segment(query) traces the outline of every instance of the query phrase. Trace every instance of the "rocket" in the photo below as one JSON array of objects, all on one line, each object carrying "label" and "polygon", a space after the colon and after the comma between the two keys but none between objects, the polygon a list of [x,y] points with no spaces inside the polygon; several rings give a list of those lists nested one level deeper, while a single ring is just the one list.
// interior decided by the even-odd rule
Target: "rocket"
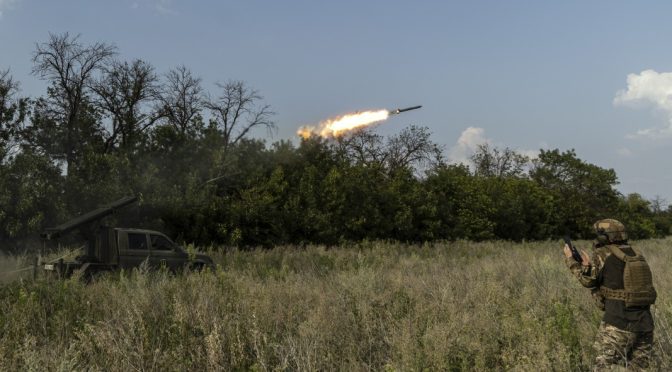
[{"label": "rocket", "polygon": [[390,116],[391,115],[400,114],[400,113],[412,110],[418,109],[422,107],[421,105],[417,105],[419,106],[414,106],[401,109],[397,109],[389,111]]}]

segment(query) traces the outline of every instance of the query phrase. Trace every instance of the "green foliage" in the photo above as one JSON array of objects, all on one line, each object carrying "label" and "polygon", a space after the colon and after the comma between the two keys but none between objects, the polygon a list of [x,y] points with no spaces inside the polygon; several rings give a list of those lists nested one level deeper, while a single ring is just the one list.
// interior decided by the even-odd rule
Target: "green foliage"
[{"label": "green foliage", "polygon": [[519,241],[525,239],[542,240],[554,235],[554,229],[557,222],[554,218],[551,207],[553,199],[546,189],[544,189],[532,180],[521,178],[500,179],[496,178],[489,178],[485,188],[493,201],[495,210],[493,218],[495,222],[494,233],[499,238],[515,240]]},{"label": "green foliage", "polygon": [[617,183],[617,178],[613,169],[604,169],[592,164],[587,163],[578,158],[573,150],[562,152],[555,150],[548,151],[542,150],[530,174],[531,179],[548,192],[553,198],[551,205],[552,219],[557,227],[556,234],[560,235],[564,233],[571,232],[585,238],[592,238],[591,226],[597,220],[614,213],[620,196],[614,187]]},{"label": "green foliage", "polygon": [[0,165],[4,163],[12,154],[13,148],[16,144],[15,139],[19,132],[21,123],[24,121],[29,109],[29,99],[17,97],[19,89],[19,83],[14,80],[10,74],[9,70],[0,71]]},{"label": "green foliage", "polygon": [[634,239],[644,239],[667,234],[663,232],[657,233],[655,223],[653,218],[654,214],[651,209],[651,203],[643,198],[638,194],[634,193],[628,195],[622,199],[619,220],[624,223],[627,228],[629,238]]},{"label": "green foliage", "polygon": [[[21,238],[34,237],[36,232],[46,225],[57,223],[62,217],[64,208],[61,198],[63,191],[59,170],[48,158],[29,151],[23,151],[5,164],[0,164],[0,217],[0,242],[11,247],[12,242],[20,242]],[[15,249],[26,248],[20,244]]]},{"label": "green foliage", "polygon": [[483,179],[471,176],[466,166],[441,166],[429,175],[426,181],[429,192],[436,197],[438,211],[441,223],[439,227],[438,237],[446,239],[464,239],[481,240],[494,238],[494,224],[491,218],[493,212],[491,198],[486,193],[480,192]]}]

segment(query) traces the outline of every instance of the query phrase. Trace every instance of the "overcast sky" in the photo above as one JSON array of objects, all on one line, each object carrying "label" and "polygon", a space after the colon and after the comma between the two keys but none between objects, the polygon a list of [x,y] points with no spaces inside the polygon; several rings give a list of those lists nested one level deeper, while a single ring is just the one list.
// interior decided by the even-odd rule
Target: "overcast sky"
[{"label": "overcast sky", "polygon": [[80,34],[83,43],[102,41],[117,45],[122,59],[143,59],[154,65],[159,73],[183,63],[203,79],[205,89],[214,90],[214,83],[241,79],[260,91],[275,112],[279,131],[272,140],[294,138],[298,127],[352,111],[424,105],[422,109],[393,117],[377,129],[381,134],[395,133],[411,123],[429,127],[454,162],[466,158],[477,144],[485,142],[534,154],[541,148],[575,149],[580,158],[602,167],[615,169],[620,181],[619,190],[624,193],[638,192],[648,199],[658,195],[672,202],[672,47],[668,46],[672,31],[672,3],[664,1],[380,1],[136,0],[0,0],[0,69],[10,68],[26,96],[44,95],[45,83],[30,74],[30,59],[36,43],[46,41],[50,32]]}]

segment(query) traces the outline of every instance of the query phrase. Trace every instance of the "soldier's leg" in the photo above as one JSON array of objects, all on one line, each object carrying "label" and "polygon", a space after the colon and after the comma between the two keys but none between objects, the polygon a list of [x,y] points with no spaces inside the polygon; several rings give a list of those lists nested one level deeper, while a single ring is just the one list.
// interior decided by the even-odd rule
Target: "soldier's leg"
[{"label": "soldier's leg", "polygon": [[637,337],[633,344],[629,365],[632,371],[641,371],[645,370],[649,367],[652,355],[653,347],[653,332],[643,332],[637,333]]},{"label": "soldier's leg", "polygon": [[596,351],[596,355],[594,371],[601,371],[608,370],[616,366],[626,366],[628,352],[633,344],[635,337],[634,333],[625,331],[613,326],[602,322],[598,330],[594,346]]}]

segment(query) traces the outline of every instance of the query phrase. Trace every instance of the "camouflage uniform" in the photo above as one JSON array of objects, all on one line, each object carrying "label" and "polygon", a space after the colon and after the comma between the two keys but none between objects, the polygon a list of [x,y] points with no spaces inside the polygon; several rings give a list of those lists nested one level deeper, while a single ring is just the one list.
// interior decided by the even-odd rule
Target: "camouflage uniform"
[{"label": "camouflage uniform", "polygon": [[601,322],[594,345],[597,354],[594,369],[597,371],[606,370],[616,365],[626,365],[630,371],[645,370],[649,367],[649,363],[651,358],[653,341],[653,331],[643,332],[629,332],[603,322]]},{"label": "camouflage uniform", "polygon": [[[594,370],[599,371],[625,367],[629,370],[638,371],[647,369],[651,358],[653,339],[653,319],[648,305],[644,306],[626,308],[624,301],[605,298],[600,291],[601,286],[615,289],[623,287],[623,277],[624,263],[612,254],[607,244],[613,244],[609,242],[605,244],[595,244],[590,266],[586,267],[572,258],[566,258],[567,265],[583,286],[591,289],[591,293],[598,307],[605,312],[597,334],[594,346],[596,350],[596,356]],[[627,255],[634,255],[632,248],[622,244],[624,240],[618,245]]]}]

